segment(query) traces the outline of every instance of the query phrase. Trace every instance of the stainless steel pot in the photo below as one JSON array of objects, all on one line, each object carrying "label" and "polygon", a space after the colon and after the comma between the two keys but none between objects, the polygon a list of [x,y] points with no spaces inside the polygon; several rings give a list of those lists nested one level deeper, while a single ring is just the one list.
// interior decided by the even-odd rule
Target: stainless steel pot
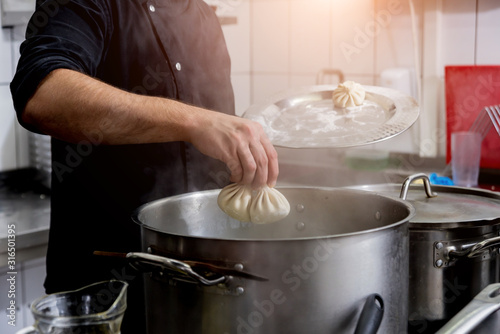
[{"label": "stainless steel pot", "polygon": [[152,255],[150,262],[141,255],[137,258],[139,265],[151,266],[145,282],[148,333],[202,333],[206,334],[237,333],[353,333],[368,295],[378,294],[384,301],[384,313],[379,333],[406,333],[408,294],[408,221],[413,215],[414,211],[411,205],[401,200],[357,190],[321,188],[279,188],[290,202],[292,210],[287,218],[277,223],[261,225],[240,222],[228,217],[217,206],[216,199],[219,191],[205,191],[168,198],[149,203],[137,210],[134,220],[141,225],[143,249]]},{"label": "stainless steel pot", "polygon": [[[426,175],[418,174],[408,178],[403,185],[391,184],[367,185],[354,188],[372,191],[379,194],[404,198],[416,208],[416,214],[410,221],[410,250],[409,333],[433,333],[449,320],[489,284],[499,282],[500,276],[500,194],[485,190],[447,186],[431,186]],[[423,179],[424,185],[409,185],[417,179]]]}]

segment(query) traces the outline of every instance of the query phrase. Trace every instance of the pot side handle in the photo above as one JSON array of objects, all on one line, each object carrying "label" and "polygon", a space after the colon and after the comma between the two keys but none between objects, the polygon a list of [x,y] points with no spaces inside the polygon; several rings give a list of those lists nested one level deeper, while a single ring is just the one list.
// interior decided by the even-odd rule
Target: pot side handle
[{"label": "pot side handle", "polygon": [[366,300],[356,327],[354,334],[376,334],[378,330],[383,317],[384,311],[384,305],[382,297],[378,294],[371,294]]},{"label": "pot side handle", "polygon": [[485,288],[444,326],[440,330],[435,333],[437,334],[464,334],[468,333],[489,316],[500,309],[500,283],[490,284]]},{"label": "pot side handle", "polygon": [[469,254],[468,255],[469,258],[473,257],[485,251],[487,248],[495,246],[500,245],[500,236],[498,237],[490,238],[478,243],[472,247]]},{"label": "pot side handle", "polygon": [[141,265],[145,264],[159,267],[176,271],[188,276],[198,282],[204,285],[209,286],[217,285],[226,281],[226,277],[222,276],[211,280],[204,277],[200,275],[193,270],[190,265],[181,261],[160,256],[146,253],[136,252],[131,252],[126,254],[126,258],[132,260],[131,265],[135,267],[140,270]]},{"label": "pot side handle", "polygon": [[492,254],[496,254],[496,250],[500,245],[500,236],[495,236],[484,240],[464,243],[454,243],[450,245],[448,241],[436,241],[433,246],[434,252],[434,260],[433,264],[435,268],[440,268],[447,267],[459,260],[463,259],[479,257],[489,253]]},{"label": "pot side handle", "polygon": [[487,251],[489,249],[500,245],[500,236],[496,237],[492,237],[472,245],[466,245],[466,247],[463,246],[462,250],[457,250],[457,246],[452,246],[448,247],[447,252],[447,259],[456,259],[467,256],[468,258],[472,258]]},{"label": "pot side handle", "polygon": [[416,173],[418,174],[411,175],[406,178],[402,185],[401,191],[400,193],[400,197],[402,200],[406,200],[409,188],[411,183],[419,179],[423,180],[424,187],[427,197],[431,198],[437,196],[437,194],[432,191],[430,181],[427,175],[423,173]]}]

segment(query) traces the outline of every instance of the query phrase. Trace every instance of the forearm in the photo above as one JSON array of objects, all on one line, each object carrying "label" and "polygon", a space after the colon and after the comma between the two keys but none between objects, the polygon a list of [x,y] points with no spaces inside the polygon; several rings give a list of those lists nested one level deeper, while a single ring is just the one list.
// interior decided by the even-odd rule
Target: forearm
[{"label": "forearm", "polygon": [[129,93],[72,70],[60,69],[54,71],[42,82],[33,96],[28,102],[23,114],[23,121],[36,127],[42,132],[64,141],[75,142],[86,139],[86,134],[99,129],[103,144],[128,144],[179,141],[189,141],[189,131],[196,123],[197,116],[201,116],[201,112],[211,113],[205,110],[167,99]]},{"label": "forearm", "polygon": [[130,144],[184,141],[192,143],[200,152],[224,162],[231,171],[231,180],[260,187],[265,184],[274,186],[279,172],[276,152],[260,125],[252,121],[189,105],[165,98],[139,95],[121,90],[77,72],[63,69],[52,71],[39,86],[27,104],[22,116],[24,122],[53,137],[69,142],[77,143],[82,140],[88,140],[88,134],[99,130],[100,144]]}]

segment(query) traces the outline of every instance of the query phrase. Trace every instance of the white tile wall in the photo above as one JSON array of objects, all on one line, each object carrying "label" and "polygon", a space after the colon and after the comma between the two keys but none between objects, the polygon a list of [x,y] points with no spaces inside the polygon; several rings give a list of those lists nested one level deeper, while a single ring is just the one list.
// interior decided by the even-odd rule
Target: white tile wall
[{"label": "white tile wall", "polygon": [[[500,0],[477,0],[477,13],[475,0],[414,0],[417,22],[418,51],[413,49],[413,34],[408,0],[359,0],[341,1],[319,0],[206,0],[218,4],[224,11],[218,14],[237,17],[237,24],[223,27],[232,61],[232,76],[235,93],[237,114],[243,113],[252,103],[256,103],[277,92],[288,88],[315,84],[316,73],[325,67],[341,69],[348,80],[354,80],[368,85],[379,84],[379,75],[384,69],[396,67],[414,67],[415,54],[421,57],[419,65],[425,56],[434,58],[434,69],[426,68],[426,75],[432,74],[431,82],[435,96],[427,96],[425,115],[434,115],[438,120],[435,124],[443,126],[444,115],[443,94],[444,66],[452,64],[500,64]],[[0,35],[0,84],[8,84],[12,75],[12,65],[17,57],[18,47],[24,35],[24,28],[12,31],[3,28]],[[2,106],[10,105],[10,95],[4,92],[0,98]],[[424,22],[428,17],[435,17],[429,11],[438,8],[438,21]],[[11,149],[2,147],[0,156],[12,156]],[[12,113],[4,108],[0,113],[2,120]],[[6,133],[11,133],[4,129],[0,136],[5,144]],[[436,38],[436,46],[426,41]],[[407,141],[419,140],[408,135]],[[437,50],[424,50],[424,46]],[[419,146],[408,143],[408,147]],[[5,165],[1,162],[0,169]]]},{"label": "white tile wall", "polygon": [[286,73],[281,74],[279,73],[252,73],[252,102],[261,101],[274,94],[275,93],[280,92],[288,88],[289,88],[289,75]]},{"label": "white tile wall", "polygon": [[18,124],[12,102],[9,85],[11,81],[19,55],[19,47],[24,37],[25,26],[10,28],[5,28],[0,30],[0,126],[0,171],[15,169],[29,166],[28,137],[28,132]]},{"label": "white tile wall", "polygon": [[1,29],[0,32],[0,84],[5,84],[9,83],[12,77],[12,63],[11,40],[11,29]]},{"label": "white tile wall", "polygon": [[332,16],[331,20],[332,24],[332,67],[337,68],[342,70],[346,76],[346,80],[352,80],[352,75],[364,76],[369,75],[360,83],[367,84],[373,83],[374,61],[374,56],[376,35],[372,30],[373,26],[374,0],[353,0],[351,1],[338,1],[332,2]]},{"label": "white tile wall", "polygon": [[12,29],[1,29],[0,32],[0,171],[8,170],[16,168],[16,137],[14,119],[15,121],[14,113],[10,96],[9,83],[12,77],[12,40],[11,42]]},{"label": "white tile wall", "polygon": [[479,0],[478,5],[479,13],[478,17],[477,40],[477,64],[483,64],[487,65],[492,64],[500,64],[500,1],[496,0]]},{"label": "white tile wall", "polygon": [[4,84],[0,86],[0,171],[15,169],[17,167],[16,160],[16,150],[15,115],[12,103],[9,86]]},{"label": "white tile wall", "polygon": [[236,115],[241,116],[245,111],[251,104],[250,99],[250,92],[251,82],[250,75],[247,71],[247,73],[233,73],[231,78],[234,89],[235,101],[235,105]]},{"label": "white tile wall", "polygon": [[0,171],[14,169],[17,167],[16,156],[16,133],[15,129],[16,123],[14,108],[12,105],[12,100],[10,96],[10,90],[8,85],[0,85]]},{"label": "white tile wall", "polygon": [[224,25],[222,26],[229,52],[231,56],[231,69],[232,73],[239,74],[243,73],[248,74],[250,70],[250,0],[235,0],[231,1],[217,1],[213,3],[221,6],[217,11],[217,15],[224,17],[236,17],[238,23]]},{"label": "white tile wall", "polygon": [[14,70],[17,65],[17,60],[19,59],[20,53],[20,46],[22,42],[23,42],[25,38],[26,26],[22,25],[20,25],[12,28],[11,40],[12,46],[12,53],[13,57],[12,62],[12,67]]},{"label": "white tile wall", "polygon": [[219,6],[217,10],[217,15],[224,17],[236,17],[237,24],[230,24],[222,26],[228,48],[231,58],[231,70],[233,87],[235,87],[235,100],[236,114],[241,115],[247,109],[250,104],[250,96],[251,92],[250,83],[251,54],[250,49],[250,0],[237,0],[228,2],[215,1],[211,1],[207,3]]},{"label": "white tile wall", "polygon": [[[418,46],[420,43],[420,34],[422,27],[421,20],[423,7],[421,1],[414,1],[415,11],[415,22],[417,31],[415,37],[412,27],[412,18],[408,1],[379,0],[375,9],[374,19],[380,28],[380,33],[377,34],[375,57],[375,73],[378,74],[387,69],[394,68],[413,68],[415,65],[415,54],[413,46],[413,40],[415,39]],[[380,84],[377,79],[376,84]]]},{"label": "white tile wall", "polygon": [[266,0],[262,1],[252,1],[252,7],[251,30],[251,41],[252,71],[258,74],[265,72],[277,74],[278,73],[287,74],[290,69],[290,1],[284,0]]},{"label": "white tile wall", "polygon": [[[31,166],[30,159],[29,143],[28,138],[30,132],[25,129],[16,121],[15,123],[16,125],[16,160],[17,168],[23,168]],[[21,25],[12,28],[12,55],[13,53],[12,66],[14,72],[20,55],[19,49],[21,44],[24,40],[26,26]]]},{"label": "white tile wall", "polygon": [[315,6],[311,6],[311,0],[297,0],[290,2],[290,17],[288,33],[289,33],[289,46],[290,72],[296,75],[315,75],[319,69],[331,67],[330,42],[332,38],[331,23],[331,1],[323,1],[317,2]]},{"label": "white tile wall", "polygon": [[[475,48],[475,41],[476,9],[476,5],[475,1],[465,0],[443,0],[443,13],[446,13],[442,17],[442,59],[443,65],[453,65],[470,64],[474,64]],[[444,67],[442,69],[444,72]]]},{"label": "white tile wall", "polygon": [[[289,77],[289,86],[292,87],[311,86],[317,84],[317,73],[302,73],[298,74],[292,73]],[[325,76],[322,80],[323,84],[337,83],[338,77],[334,75],[329,76]],[[265,95],[265,92],[262,93]]]},{"label": "white tile wall", "polygon": [[14,113],[10,96],[9,84],[12,77],[12,61],[11,38],[11,29],[2,29],[0,32],[0,113],[0,171],[12,169],[16,168],[16,148],[15,125],[15,120]]},{"label": "white tile wall", "polygon": [[[415,15],[412,22],[409,0],[362,0],[340,1],[312,0],[248,0],[250,8],[250,69],[248,73],[250,78],[250,103],[257,103],[277,92],[288,88],[315,84],[316,73],[325,67],[342,69],[347,79],[370,85],[380,85],[380,72],[392,68],[412,68],[421,70],[424,76],[420,79],[427,88],[422,90],[421,116],[413,131],[397,138],[397,146],[393,140],[375,146],[381,149],[418,153],[423,143],[433,142],[435,146],[427,150],[427,154],[443,155],[445,143],[435,138],[445,127],[444,88],[444,66],[452,64],[500,64],[500,0],[477,0],[477,13],[475,0],[413,0]],[[246,38],[239,39],[230,39],[238,44],[240,51]],[[239,87],[235,85],[235,91],[246,90],[246,86]],[[231,57],[240,57],[239,53],[233,52]]]}]

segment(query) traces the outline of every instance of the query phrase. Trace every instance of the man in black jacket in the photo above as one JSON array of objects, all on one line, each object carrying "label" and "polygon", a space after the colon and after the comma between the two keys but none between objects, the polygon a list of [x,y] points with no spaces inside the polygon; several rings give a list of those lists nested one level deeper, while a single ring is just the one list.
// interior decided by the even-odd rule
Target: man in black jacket
[{"label": "man in black jacket", "polygon": [[129,219],[133,211],[144,203],[167,196],[225,186],[229,180],[258,187],[265,185],[274,186],[278,175],[277,154],[259,124],[234,116],[234,100],[230,77],[230,61],[220,25],[212,9],[200,0],[47,0],[37,2],[37,9],[29,24],[16,74],[10,86],[19,122],[28,129],[52,136],[52,210],[45,286],[47,293],[73,289],[98,281],[110,279],[124,279],[130,281],[128,314],[122,327],[122,333],[141,333],[145,331],[139,315],[144,316],[140,278],[121,262],[92,255],[95,250],[118,252],[140,251],[139,227]]}]

